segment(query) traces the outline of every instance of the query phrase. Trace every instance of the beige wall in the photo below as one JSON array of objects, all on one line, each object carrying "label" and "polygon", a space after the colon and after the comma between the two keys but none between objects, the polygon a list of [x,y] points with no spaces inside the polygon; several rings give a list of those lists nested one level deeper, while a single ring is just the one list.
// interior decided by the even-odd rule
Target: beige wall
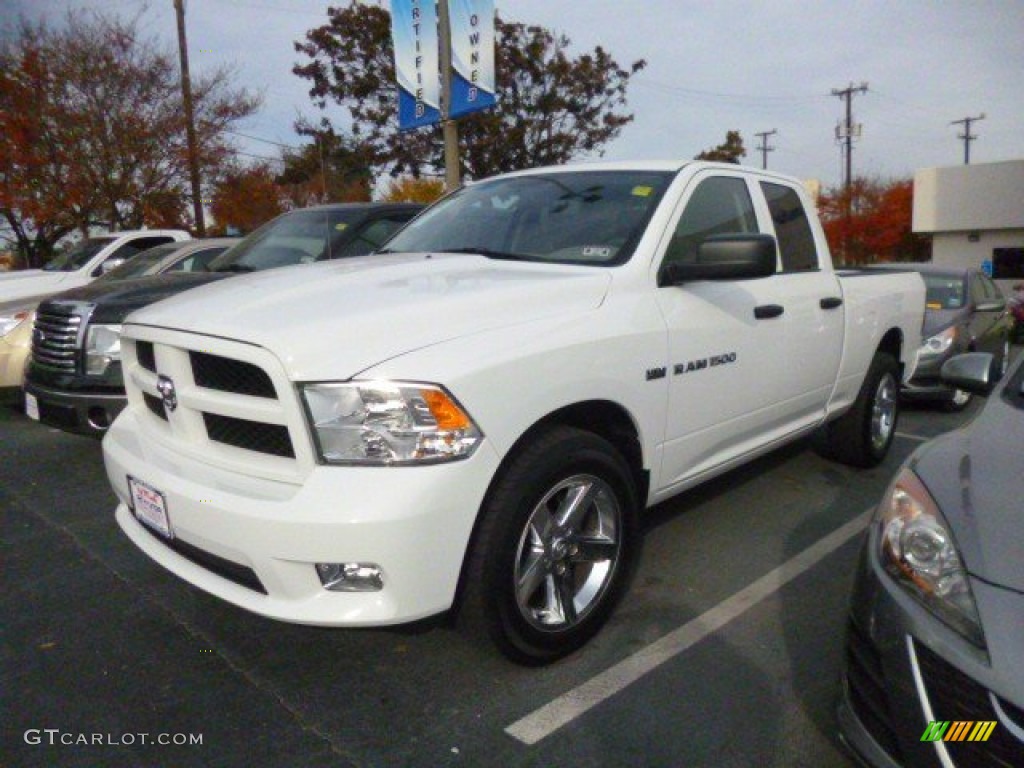
[{"label": "beige wall", "polygon": [[919,233],[959,232],[993,230],[1024,229],[1024,159],[1005,162],[922,169],[915,173],[914,192],[913,231]]}]

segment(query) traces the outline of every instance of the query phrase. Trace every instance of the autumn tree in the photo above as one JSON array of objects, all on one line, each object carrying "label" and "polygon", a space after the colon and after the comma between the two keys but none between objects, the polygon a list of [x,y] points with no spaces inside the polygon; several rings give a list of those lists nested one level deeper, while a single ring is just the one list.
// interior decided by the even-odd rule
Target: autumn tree
[{"label": "autumn tree", "polygon": [[216,223],[215,230],[219,233],[227,233],[230,229],[243,234],[250,232],[265,222],[285,211],[282,193],[268,164],[263,163],[249,167],[238,167],[226,172],[216,185],[211,200],[211,212]]},{"label": "autumn tree", "polygon": [[297,126],[300,135],[311,137],[314,141],[295,150],[286,150],[283,154],[284,167],[276,181],[282,188],[286,197],[294,207],[305,207],[309,205],[331,202],[362,202],[371,200],[372,178],[370,158],[366,147],[336,133],[325,120],[317,127],[306,121],[300,121]]},{"label": "autumn tree", "polygon": [[[554,34],[543,27],[495,19],[498,106],[459,120],[460,155],[464,173],[476,179],[504,171],[565,162],[583,155],[602,154],[603,149],[634,117],[624,111],[629,78],[646,65],[641,59],[623,69],[602,46],[573,58],[568,37]],[[335,102],[348,111],[353,139],[367,146],[373,167],[396,176],[443,168],[443,147],[439,125],[398,133],[397,92],[389,14],[385,9],[353,1],[346,7],[328,9],[328,23],[308,32],[304,41],[294,47],[309,59],[292,71],[311,82],[310,97],[320,110]]]},{"label": "autumn tree", "polygon": [[[189,224],[187,156],[177,57],[140,33],[138,17],[128,21],[96,12],[69,11],[60,28],[22,21],[15,34],[0,45],[0,211],[30,265],[39,265],[49,257],[56,242],[72,231],[100,225],[113,229]],[[194,78],[192,87],[202,173],[207,183],[215,181],[233,153],[225,131],[257,109],[259,100],[244,90],[232,88],[230,70],[220,68]]]},{"label": "autumn tree", "polygon": [[437,177],[430,178],[424,177],[417,178],[409,176],[404,176],[390,181],[382,199],[387,202],[412,202],[429,204],[441,197],[444,192],[444,183],[442,179]]},{"label": "autumn tree", "polygon": [[840,187],[825,192],[818,200],[819,212],[834,261],[851,265],[898,261],[926,261],[930,255],[929,240],[912,232],[913,182],[910,178],[888,181],[855,177],[847,191]]},{"label": "autumn tree", "polygon": [[747,155],[740,131],[727,131],[725,142],[702,152],[695,156],[695,160],[713,161],[739,164],[741,158]]}]

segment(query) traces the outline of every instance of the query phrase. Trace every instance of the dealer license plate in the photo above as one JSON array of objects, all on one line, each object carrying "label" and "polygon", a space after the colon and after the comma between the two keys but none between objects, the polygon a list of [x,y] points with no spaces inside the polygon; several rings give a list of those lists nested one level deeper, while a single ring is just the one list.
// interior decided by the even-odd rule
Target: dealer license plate
[{"label": "dealer license plate", "polygon": [[173,537],[168,514],[166,500],[164,494],[151,486],[130,476],[127,477],[135,515],[139,521],[155,530],[168,539]]},{"label": "dealer license plate", "polygon": [[25,392],[25,413],[31,420],[40,421],[39,407],[37,398],[33,395]]}]

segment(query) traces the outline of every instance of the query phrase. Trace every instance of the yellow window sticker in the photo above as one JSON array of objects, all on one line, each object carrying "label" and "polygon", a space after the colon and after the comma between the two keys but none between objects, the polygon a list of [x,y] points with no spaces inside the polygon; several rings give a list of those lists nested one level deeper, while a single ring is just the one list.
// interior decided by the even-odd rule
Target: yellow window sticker
[{"label": "yellow window sticker", "polygon": [[348,223],[340,222],[335,224],[335,230],[339,231],[343,231],[348,228]]},{"label": "yellow window sticker", "polygon": [[651,195],[653,191],[653,188],[649,186],[635,186],[632,190],[632,195],[640,197],[647,197]]}]

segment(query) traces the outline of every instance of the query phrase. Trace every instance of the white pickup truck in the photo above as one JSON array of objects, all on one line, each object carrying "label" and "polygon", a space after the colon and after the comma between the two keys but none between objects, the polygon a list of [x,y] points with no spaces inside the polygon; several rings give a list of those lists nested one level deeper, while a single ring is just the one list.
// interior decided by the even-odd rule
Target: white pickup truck
[{"label": "white pickup truck", "polygon": [[125,231],[86,238],[68,251],[52,259],[43,268],[0,273],[0,302],[7,303],[13,300],[23,300],[33,304],[44,298],[59,292],[85,285],[139,252],[166,243],[191,239],[189,233],[181,230],[156,230]]},{"label": "white pickup truck", "polygon": [[896,429],[898,384],[914,372],[924,308],[924,286],[917,273],[837,274],[812,205],[798,180],[737,166],[702,163],[639,163],[550,168],[506,175],[466,186],[424,212],[371,257],[247,276],[201,288],[130,314],[123,327],[123,357],[129,404],[103,440],[107,474],[120,501],[115,517],[129,538],[149,556],[191,583],[243,608],[284,621],[333,626],[392,625],[445,613],[493,639],[510,658],[535,665],[566,655],[596,633],[624,592],[639,551],[638,517],[652,505],[815,430],[825,451],[852,465],[871,466],[884,459]]}]

